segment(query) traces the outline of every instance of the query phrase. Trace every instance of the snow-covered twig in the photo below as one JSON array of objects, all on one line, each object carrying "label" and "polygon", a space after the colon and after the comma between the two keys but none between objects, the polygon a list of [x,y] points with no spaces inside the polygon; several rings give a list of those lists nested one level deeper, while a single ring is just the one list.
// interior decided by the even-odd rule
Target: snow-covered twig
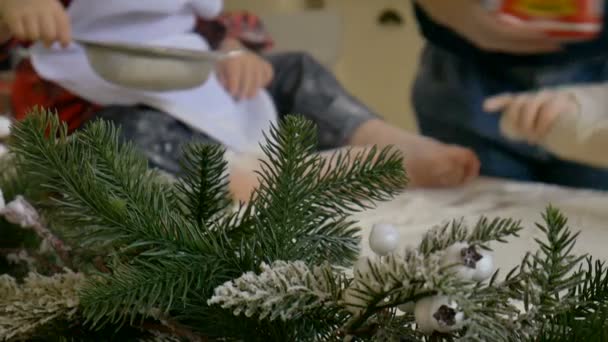
[{"label": "snow-covered twig", "polygon": [[12,201],[7,204],[6,205],[2,194],[0,190],[0,215],[4,217],[10,223],[18,225],[25,229],[31,229],[45,242],[52,246],[66,267],[72,267],[69,255],[70,248],[60,239],[56,236],[46,227],[42,224],[40,216],[36,210],[23,196],[19,195]]}]

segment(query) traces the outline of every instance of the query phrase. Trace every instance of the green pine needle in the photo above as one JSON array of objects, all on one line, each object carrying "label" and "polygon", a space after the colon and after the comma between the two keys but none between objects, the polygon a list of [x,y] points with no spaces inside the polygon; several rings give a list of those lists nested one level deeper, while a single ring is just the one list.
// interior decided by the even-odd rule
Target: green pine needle
[{"label": "green pine needle", "polygon": [[228,190],[228,180],[226,176],[226,172],[227,164],[223,157],[225,151],[220,145],[212,145],[194,144],[186,147],[184,151],[184,156],[181,164],[184,174],[184,176],[176,186],[183,196],[180,199],[184,207],[187,208],[186,216],[192,221],[197,223],[202,228],[209,227],[212,219],[227,211],[232,202]]},{"label": "green pine needle", "polygon": [[[313,153],[316,149],[316,137],[314,128],[310,122],[300,117],[287,117],[279,128],[271,131],[266,145],[261,147],[265,154],[259,174],[261,184],[255,194],[252,204],[255,209],[253,237],[258,243],[255,254],[263,255],[262,261],[269,262],[276,260],[302,260],[310,263],[324,261],[339,265],[346,265],[353,261],[358,253],[358,231],[349,217],[352,212],[372,206],[374,201],[387,200],[401,191],[407,182],[400,154],[387,147],[379,152],[373,148],[366,154],[337,153],[329,163]],[[328,172],[328,164],[334,165]]]},{"label": "green pine needle", "polygon": [[582,282],[567,295],[574,299],[574,303],[568,310],[550,317],[542,326],[539,341],[546,342],[584,341],[601,342],[608,339],[608,270],[604,262],[596,261],[586,258],[585,268],[581,267]]},{"label": "green pine needle", "polygon": [[[334,156],[335,169],[328,171],[326,162],[315,154],[315,130],[311,123],[299,117],[290,117],[271,133],[263,149],[267,156],[260,176],[262,184],[249,204],[242,205],[236,213],[228,212],[230,204],[222,148],[215,146],[192,145],[186,149],[183,165],[185,177],[175,184],[170,184],[149,170],[145,159],[131,144],[122,142],[120,130],[107,122],[97,121],[70,136],[54,114],[36,109],[26,120],[15,125],[11,146],[16,153],[19,171],[36,181],[49,196],[53,211],[75,244],[87,249],[112,256],[111,272],[94,278],[82,291],[82,309],[87,321],[97,328],[132,323],[149,315],[172,315],[186,322],[201,322],[218,310],[205,303],[215,287],[248,271],[257,271],[262,261],[287,260],[302,260],[309,264],[327,261],[337,264],[349,264],[358,253],[358,230],[349,218],[349,213],[372,206],[374,201],[385,200],[401,191],[406,182],[401,156],[389,149],[356,155],[341,153]],[[249,322],[250,331],[264,331],[261,335],[273,340],[298,336],[330,336],[341,323],[336,317],[322,321],[303,317],[292,322],[270,324],[253,320]],[[204,323],[194,329],[212,336],[215,328]],[[241,324],[243,320],[226,314],[226,326]],[[226,335],[243,336],[243,331],[233,331]]]},{"label": "green pine needle", "polygon": [[537,224],[537,228],[545,234],[546,241],[535,239],[539,247],[539,251],[526,261],[523,267],[529,269],[528,282],[540,288],[538,302],[532,304],[537,305],[541,314],[548,315],[553,315],[560,312],[570,304],[571,298],[563,298],[563,292],[581,284],[583,273],[576,271],[585,255],[575,256],[571,253],[579,233],[572,233],[567,225],[567,219],[555,208],[549,207],[543,217],[545,225]]},{"label": "green pine needle", "polygon": [[424,236],[419,246],[419,250],[422,254],[427,255],[443,250],[455,243],[465,241],[472,245],[477,245],[489,250],[488,243],[496,241],[496,242],[507,243],[506,239],[511,236],[518,237],[520,232],[523,228],[520,221],[516,221],[511,219],[503,219],[497,218],[490,220],[485,217],[481,217],[471,230],[466,226],[462,220],[457,220],[429,230]]}]

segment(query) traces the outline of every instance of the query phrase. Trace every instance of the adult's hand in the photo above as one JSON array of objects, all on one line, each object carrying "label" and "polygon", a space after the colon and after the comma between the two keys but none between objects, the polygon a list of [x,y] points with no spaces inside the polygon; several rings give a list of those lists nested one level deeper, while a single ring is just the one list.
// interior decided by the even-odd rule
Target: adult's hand
[{"label": "adult's hand", "polygon": [[467,39],[479,48],[487,51],[517,54],[535,54],[555,52],[561,49],[561,45],[566,42],[572,42],[572,38],[567,40],[548,37],[541,29],[521,23],[508,22],[501,18],[484,7],[482,0],[416,0],[422,9],[437,23],[449,28]]}]

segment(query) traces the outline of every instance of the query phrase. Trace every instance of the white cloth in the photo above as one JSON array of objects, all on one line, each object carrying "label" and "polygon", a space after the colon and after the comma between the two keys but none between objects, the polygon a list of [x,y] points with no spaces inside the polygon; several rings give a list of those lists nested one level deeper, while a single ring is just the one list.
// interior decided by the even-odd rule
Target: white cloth
[{"label": "white cloth", "polygon": [[[129,89],[106,82],[93,71],[89,64],[83,47],[75,44],[66,49],[55,47],[48,49],[37,43],[30,51],[33,66],[40,76],[57,83],[74,93],[92,102],[103,105],[127,105],[144,104],[168,113],[193,128],[207,134],[237,152],[255,151],[263,137],[262,132],[267,130],[276,120],[276,110],[269,95],[265,91],[250,100],[236,101],[227,93],[213,74],[206,83],[193,89],[167,92],[154,92]],[[73,0],[68,9],[74,38],[95,41],[136,43],[157,46],[185,48],[199,50],[209,50],[209,46],[203,37],[193,32],[197,16],[211,18],[219,14],[223,0]]]}]

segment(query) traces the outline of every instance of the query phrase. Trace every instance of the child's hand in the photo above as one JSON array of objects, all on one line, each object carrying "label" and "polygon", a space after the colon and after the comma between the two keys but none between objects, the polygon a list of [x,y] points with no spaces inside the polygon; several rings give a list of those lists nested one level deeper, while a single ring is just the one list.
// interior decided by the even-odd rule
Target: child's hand
[{"label": "child's hand", "polygon": [[232,56],[228,56],[219,63],[217,71],[219,80],[230,94],[237,99],[250,98],[255,96],[259,90],[267,86],[273,78],[273,70],[271,65],[261,57],[253,53],[242,51],[244,52],[235,52]]},{"label": "child's hand", "polygon": [[506,94],[497,96],[487,99],[484,103],[484,110],[491,112],[502,112],[501,125],[504,134],[514,139],[525,140],[531,144],[537,143],[544,138],[554,123],[557,117],[562,113],[569,112],[574,113],[579,111],[579,106],[573,95],[567,92],[561,91],[552,91],[546,90],[540,92],[515,95]]},{"label": "child's hand", "polygon": [[48,47],[55,42],[60,42],[63,46],[67,46],[71,41],[71,30],[69,18],[62,4],[57,0],[0,0],[0,15],[4,24],[12,35],[19,40],[34,41],[42,40]]}]

